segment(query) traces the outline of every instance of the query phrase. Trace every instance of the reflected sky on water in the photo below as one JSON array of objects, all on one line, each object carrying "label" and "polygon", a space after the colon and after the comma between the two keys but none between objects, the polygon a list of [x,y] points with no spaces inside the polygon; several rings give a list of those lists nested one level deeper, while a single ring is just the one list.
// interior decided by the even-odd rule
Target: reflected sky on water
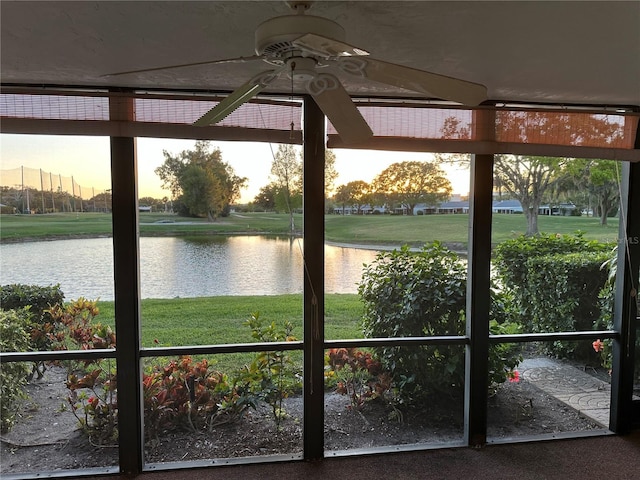
[{"label": "reflected sky on water", "polygon": [[[302,240],[259,236],[235,236],[231,237],[140,237],[140,269],[142,298],[166,298],[229,295],[270,295],[302,292],[303,278]],[[92,238],[6,244],[1,246],[0,259],[0,281],[2,285],[14,283],[41,285],[53,285],[59,283],[67,300],[83,297],[91,299],[114,300],[112,238]],[[356,293],[364,263],[371,263],[378,251],[325,245],[325,293]]]}]

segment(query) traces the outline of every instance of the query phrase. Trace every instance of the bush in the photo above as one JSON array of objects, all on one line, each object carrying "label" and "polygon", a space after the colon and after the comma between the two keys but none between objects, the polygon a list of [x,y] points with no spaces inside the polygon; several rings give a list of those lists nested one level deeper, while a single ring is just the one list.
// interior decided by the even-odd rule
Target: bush
[{"label": "bush", "polygon": [[[4,433],[10,430],[14,424],[16,413],[20,400],[26,397],[24,389],[30,369],[24,362],[7,362],[0,364],[0,431]],[[0,311],[0,352],[21,352],[29,350],[29,336],[25,328],[29,324],[30,313],[25,309]]]},{"label": "bush", "polygon": [[30,307],[30,311],[34,318],[32,320],[37,322],[40,317],[49,322],[51,318],[47,311],[53,306],[58,304],[62,304],[64,297],[59,285],[49,286],[28,285],[20,284],[12,284],[0,286],[0,305],[3,310],[18,309],[16,308]]},{"label": "bush", "polygon": [[[592,330],[599,325],[601,304],[598,297],[607,280],[608,272],[601,267],[610,256],[611,245],[595,241],[586,240],[578,235],[543,235],[535,237],[522,237],[504,242],[496,247],[496,269],[503,287],[512,295],[514,311],[518,321],[526,332],[536,333]],[[592,349],[584,345],[576,346],[574,342],[556,342],[544,347],[545,351],[559,357],[572,357],[590,361],[594,356]]]},{"label": "bush", "polygon": [[[415,253],[404,247],[398,251],[380,253],[372,264],[366,266],[358,290],[364,305],[363,329],[366,337],[403,337],[465,335],[466,279],[466,267],[456,254],[436,242]],[[465,371],[465,350],[459,346],[441,346],[380,347],[374,350],[385,369],[390,371],[401,396],[408,400],[435,393],[450,395],[460,395],[463,390]],[[516,347],[506,347],[499,349],[492,349],[490,361],[491,383],[502,383],[518,362]],[[492,295],[492,329],[497,333],[507,330],[512,333],[516,328],[507,319],[502,296]]]},{"label": "bush", "polygon": [[574,235],[544,234],[533,236],[520,236],[514,239],[503,242],[496,247],[494,252],[496,271],[504,287],[514,290],[521,288],[526,283],[528,273],[532,271],[527,265],[528,260],[535,257],[542,257],[559,254],[590,252],[607,252],[611,251],[611,245],[592,240],[584,239],[582,233],[578,232]]},{"label": "bush", "polygon": [[[280,429],[281,421],[286,415],[283,405],[283,401],[293,391],[301,387],[301,377],[292,359],[289,351],[268,351],[257,353],[250,365],[243,369],[242,376],[243,380],[251,390],[255,392],[256,397],[264,401],[271,406],[272,414],[278,430]],[[294,341],[297,339],[292,335],[293,327],[290,321],[286,321],[279,329],[275,322],[268,323],[261,320],[259,312],[253,312],[245,323],[251,330],[253,338],[260,342],[271,342]]]},{"label": "bush", "polygon": [[[239,418],[247,408],[255,406],[259,394],[254,394],[249,383],[242,372],[238,374],[238,378],[231,383],[226,375],[212,369],[206,360],[194,361],[188,355],[162,366],[156,366],[143,375],[143,390],[145,433],[148,439],[157,437],[159,433],[181,427],[187,427],[195,431],[213,427]],[[81,427],[93,444],[106,445],[116,443],[119,435],[118,424],[117,377],[113,359],[97,359],[80,362],[65,362],[69,373],[66,385],[69,390],[68,402]],[[62,306],[50,309],[52,317],[61,328],[55,333],[56,348],[84,350],[116,348],[116,335],[111,328],[94,321],[99,312],[95,301],[80,298]],[[270,363],[269,368],[276,368]]]},{"label": "bush", "polygon": [[[67,371],[67,380],[66,385],[69,390],[68,402],[73,413],[93,444],[109,444],[118,440],[117,417],[117,379],[114,359],[88,359],[81,361],[64,361]],[[55,333],[48,334],[54,343],[54,349],[64,350],[70,348],[74,350],[108,349],[116,347],[116,336],[109,326],[93,322],[99,311],[94,301],[81,298],[64,305],[56,305],[50,309],[51,317],[57,327]]]},{"label": "bush", "polygon": [[326,383],[335,383],[336,393],[349,396],[350,402],[348,409],[361,410],[368,401],[381,398],[393,406],[396,401],[391,390],[391,374],[383,370],[380,362],[373,357],[371,353],[353,348],[335,348],[329,350],[325,355],[325,375]]},{"label": "bush", "polygon": [[255,407],[253,396],[248,396],[246,390],[234,384],[230,384],[226,375],[211,368],[206,359],[195,363],[190,356],[185,356],[176,361],[172,361],[164,367],[155,367],[151,373],[143,375],[143,386],[145,433],[148,438],[153,438],[163,431],[172,430],[184,425],[195,431],[207,428],[211,429],[217,425],[237,419],[248,407]]},{"label": "bush", "polygon": [[[57,327],[49,312],[52,307],[63,304],[64,297],[59,285],[47,286],[16,284],[7,285],[0,286],[0,308],[6,310],[28,308],[31,314],[30,349],[36,351],[47,351],[53,349],[53,341],[51,337]],[[36,374],[40,379],[46,369],[44,362],[35,362],[31,376]]]},{"label": "bush", "polygon": [[608,273],[600,267],[608,259],[608,253],[584,252],[582,253],[559,254],[546,257],[533,257],[526,263],[530,269],[527,282],[522,286],[523,299],[529,305],[527,317],[523,320],[525,326],[533,332],[548,332],[592,330],[600,315],[599,293],[605,285]]}]

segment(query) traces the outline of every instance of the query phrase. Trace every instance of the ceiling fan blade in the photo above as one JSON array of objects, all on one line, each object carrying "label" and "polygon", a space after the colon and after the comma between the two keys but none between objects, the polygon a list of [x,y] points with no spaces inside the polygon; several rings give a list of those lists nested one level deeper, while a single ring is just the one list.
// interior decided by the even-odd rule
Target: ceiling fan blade
[{"label": "ceiling fan blade", "polygon": [[362,116],[346,91],[338,79],[334,75],[323,73],[318,75],[307,84],[307,90],[312,96],[322,111],[327,117],[338,132],[344,143],[361,143],[369,139],[373,134],[372,130]]},{"label": "ceiling fan blade", "polygon": [[102,77],[107,77],[118,76],[137,73],[142,73],[173,69],[204,65],[209,65],[229,63],[243,63],[256,60],[264,60],[265,56],[252,55],[254,56],[232,58],[228,59],[215,60],[198,62],[183,64],[148,68],[104,74]]},{"label": "ceiling fan blade", "polygon": [[255,96],[277,78],[284,70],[288,69],[287,64],[277,69],[263,72],[252,79],[234,91],[214,107],[193,123],[197,126],[208,126],[216,123],[222,120],[239,107]]},{"label": "ceiling fan blade", "polygon": [[316,55],[324,57],[361,56],[368,56],[369,52],[359,48],[337,40],[312,33],[308,33],[292,41],[293,45],[303,49],[307,52]]},{"label": "ceiling fan blade", "polygon": [[370,58],[338,58],[338,66],[347,73],[366,78],[385,84],[402,88],[471,106],[478,105],[487,99],[487,90],[484,85],[391,63],[378,60]]}]

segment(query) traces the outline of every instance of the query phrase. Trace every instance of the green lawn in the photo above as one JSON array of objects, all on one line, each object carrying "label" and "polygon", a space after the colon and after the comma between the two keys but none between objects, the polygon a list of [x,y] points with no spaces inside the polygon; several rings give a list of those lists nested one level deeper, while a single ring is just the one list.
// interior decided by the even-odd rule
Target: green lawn
[{"label": "green lawn", "polygon": [[[325,215],[326,239],[334,242],[399,245],[406,243],[417,245],[437,240],[447,243],[468,243],[468,215],[395,216],[379,215],[353,216]],[[171,236],[207,234],[241,234],[288,235],[288,214],[256,213],[235,214],[212,223],[202,219],[183,218],[168,214],[144,213],[140,215],[140,232],[142,236]],[[29,238],[33,239],[72,236],[94,236],[111,234],[111,215],[102,213],[69,213],[42,215],[5,215],[1,217],[1,241],[16,241]],[[576,217],[558,217],[540,216],[539,221],[540,231],[548,233],[567,233],[584,232],[585,237],[603,241],[613,241],[617,237],[618,219],[609,219],[609,226],[600,226],[598,218]],[[525,229],[525,219],[523,215],[498,214],[493,216],[492,232],[494,244],[524,233]],[[296,224],[300,229],[302,225],[302,215],[295,215]]]},{"label": "green lawn", "polygon": [[[330,215],[325,217],[326,231],[326,240],[338,242],[396,244],[402,242],[412,244],[420,244],[437,240],[446,243],[468,243],[468,215],[464,214],[450,215],[390,216],[378,215],[356,216],[344,216]],[[546,233],[574,233],[580,230],[588,238],[604,241],[614,241],[618,233],[618,218],[609,219],[609,225],[601,226],[598,218],[542,216],[538,218],[540,231]],[[491,225],[493,243],[499,243],[522,234],[526,231],[526,221],[523,215],[495,214]]]},{"label": "green lawn", "polygon": [[[251,336],[251,330],[244,323],[252,313],[259,312],[264,322],[275,322],[278,327],[287,319],[294,325],[294,335],[298,340],[303,340],[302,321],[302,294],[272,296],[228,296],[176,299],[146,299],[141,301],[142,333],[142,346],[148,348],[159,347],[199,345],[211,345],[256,342]],[[358,296],[354,294],[330,294],[325,297],[325,338],[333,339],[363,338],[360,322],[362,307]],[[232,371],[251,361],[253,354],[225,354],[206,357],[216,362],[216,367],[224,371]],[[114,302],[99,301],[98,305],[100,313],[94,321],[114,326]],[[171,359],[161,358],[146,361],[151,364],[165,363]],[[301,352],[292,352],[292,358],[297,362],[301,362]]]},{"label": "green lawn", "polygon": [[[227,296],[172,299],[145,299],[141,301],[142,343],[143,347],[199,345],[207,345],[254,342],[249,328],[244,323],[252,313],[259,312],[262,319],[280,325],[288,319],[295,327],[293,334],[297,338],[302,340],[302,295],[298,294],[269,296]],[[362,306],[357,294],[330,294],[325,297],[325,335],[327,339],[363,338],[359,323],[362,312]],[[98,301],[100,313],[95,321],[114,326],[114,303],[109,301]]]}]

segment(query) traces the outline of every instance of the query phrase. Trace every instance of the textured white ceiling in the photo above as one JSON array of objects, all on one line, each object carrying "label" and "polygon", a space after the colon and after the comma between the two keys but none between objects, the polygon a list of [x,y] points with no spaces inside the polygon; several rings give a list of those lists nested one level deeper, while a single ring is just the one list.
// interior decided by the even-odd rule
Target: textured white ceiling
[{"label": "textured white ceiling", "polygon": [[[640,105],[640,2],[513,1],[483,2],[316,1],[308,13],[329,18],[346,28],[348,42],[369,51],[372,57],[487,85],[490,100],[503,101],[623,105]],[[235,57],[254,54],[254,29],[268,18],[291,13],[286,1],[181,2],[175,1],[31,2],[2,0],[1,7],[0,77],[3,83],[193,89],[231,91],[267,67],[263,62],[193,67],[115,77],[102,76],[112,72]],[[355,95],[380,94],[415,97],[414,93],[341,76],[349,92]],[[273,85],[269,90],[290,93],[291,85],[286,78]]]}]

